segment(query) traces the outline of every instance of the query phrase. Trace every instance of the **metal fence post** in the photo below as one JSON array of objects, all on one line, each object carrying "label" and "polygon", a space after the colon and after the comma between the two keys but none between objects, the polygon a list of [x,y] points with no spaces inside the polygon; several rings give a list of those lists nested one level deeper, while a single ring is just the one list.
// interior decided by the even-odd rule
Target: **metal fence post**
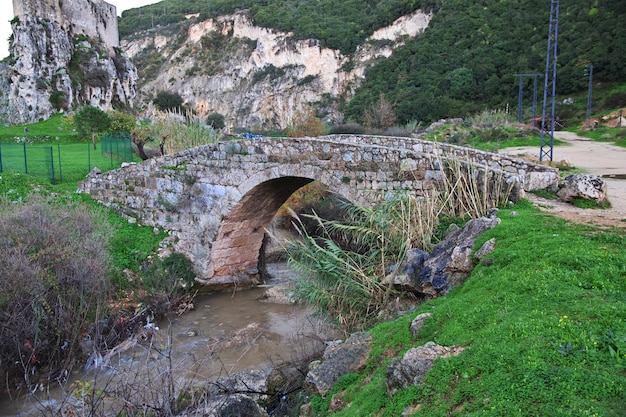
[{"label": "metal fence post", "polygon": [[27,162],[27,158],[26,143],[25,144],[24,142],[23,147],[24,163],[25,173],[28,174]]},{"label": "metal fence post", "polygon": [[57,146],[58,150],[58,157],[59,175],[59,182],[62,182],[62,169],[61,158],[60,145],[58,142]]}]

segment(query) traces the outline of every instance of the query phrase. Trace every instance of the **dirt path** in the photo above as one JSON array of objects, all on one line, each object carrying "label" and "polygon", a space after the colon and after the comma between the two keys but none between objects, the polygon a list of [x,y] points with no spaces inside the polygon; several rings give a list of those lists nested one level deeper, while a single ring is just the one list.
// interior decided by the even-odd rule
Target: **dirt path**
[{"label": "dirt path", "polygon": [[[580,209],[570,204],[558,201],[542,199],[532,194],[528,194],[529,199],[543,209],[556,215],[576,222],[589,223],[604,226],[614,226],[626,229],[626,148],[618,147],[611,144],[592,141],[586,138],[582,138],[571,132],[555,132],[555,138],[567,143],[567,145],[555,146],[553,150],[553,161],[567,161],[573,166],[587,173],[603,177],[607,184],[607,196],[612,205],[611,209]],[[527,155],[539,159],[539,147],[518,147],[504,149],[500,151],[512,155]]]}]

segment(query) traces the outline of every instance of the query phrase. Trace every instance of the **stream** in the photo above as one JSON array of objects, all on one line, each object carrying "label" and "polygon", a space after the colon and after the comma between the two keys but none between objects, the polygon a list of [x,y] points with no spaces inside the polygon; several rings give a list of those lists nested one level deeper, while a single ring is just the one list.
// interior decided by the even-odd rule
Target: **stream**
[{"label": "stream", "polygon": [[[99,400],[104,408],[119,409],[114,396],[139,396],[143,402],[156,401],[167,392],[206,387],[208,383],[241,370],[258,370],[310,356],[324,350],[326,341],[340,337],[326,325],[312,316],[312,311],[300,305],[274,303],[260,300],[269,288],[265,286],[242,291],[200,294],[194,300],[195,308],[179,316],[173,316],[149,325],[137,339],[124,342],[102,360],[102,365],[96,369],[77,368],[69,375],[66,387],[57,386],[36,392],[28,398],[16,401],[0,397],[0,417],[26,417],[46,415],[45,408],[59,409],[65,401],[84,406],[89,401]],[[274,264],[269,272],[278,279],[270,280],[269,285],[282,282],[282,276],[291,273],[284,264]],[[97,386],[101,391],[117,393],[109,397],[102,395],[95,399],[87,394]]]}]

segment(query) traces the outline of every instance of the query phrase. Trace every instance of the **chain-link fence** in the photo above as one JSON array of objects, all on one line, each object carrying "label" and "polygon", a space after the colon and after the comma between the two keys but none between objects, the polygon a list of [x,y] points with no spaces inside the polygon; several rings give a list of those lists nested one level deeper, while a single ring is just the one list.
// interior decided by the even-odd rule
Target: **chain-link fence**
[{"label": "chain-link fence", "polygon": [[52,184],[68,181],[79,181],[96,166],[104,171],[116,168],[123,162],[133,162],[133,156],[132,141],[129,134],[103,135],[99,150],[95,150],[92,143],[44,145],[24,143],[0,143],[0,172],[10,171],[23,173],[35,176],[48,178]]},{"label": "chain-link fence", "polygon": [[112,164],[114,160],[125,162],[132,162],[133,158],[132,143],[130,135],[127,133],[120,133],[122,134],[105,135],[102,137],[101,146],[102,155],[110,159]]},{"label": "chain-link fence", "polygon": [[[60,182],[62,177],[60,161],[60,148],[58,144],[56,147],[50,146],[39,146],[35,147],[29,146],[25,143],[0,143],[0,172],[9,171],[21,172],[35,176],[45,177],[49,179],[52,184]],[[57,154],[55,159],[55,150]]]}]

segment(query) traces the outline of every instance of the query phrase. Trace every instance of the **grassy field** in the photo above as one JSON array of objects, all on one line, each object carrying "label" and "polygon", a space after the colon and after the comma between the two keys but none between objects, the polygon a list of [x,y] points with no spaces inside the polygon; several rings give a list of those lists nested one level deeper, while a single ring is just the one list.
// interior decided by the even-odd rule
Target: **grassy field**
[{"label": "grassy field", "polygon": [[37,123],[23,126],[0,126],[0,171],[12,171],[30,174],[39,178],[46,178],[61,187],[74,188],[79,181],[83,180],[93,167],[97,167],[103,171],[119,168],[122,162],[109,154],[102,153],[101,143],[97,144],[96,150],[91,143],[78,141],[69,121],[61,115],[55,115],[51,119]]},{"label": "grassy field", "polygon": [[[468,282],[444,296],[421,305],[415,313],[372,329],[374,344],[365,372],[344,376],[327,398],[313,397],[315,415],[358,416],[398,416],[410,406],[414,416],[626,416],[626,250],[626,239],[622,230],[602,231],[545,216],[524,200],[512,208],[498,213],[503,223],[485,234],[475,247],[492,237],[498,239],[491,266],[478,265]],[[385,372],[391,358],[429,341],[448,346],[463,346],[466,350],[458,356],[437,361],[422,383],[400,391],[390,399],[385,392]],[[433,313],[416,338],[411,338],[408,325],[416,315],[424,312]],[[329,407],[333,396],[342,399],[331,414]]]}]

